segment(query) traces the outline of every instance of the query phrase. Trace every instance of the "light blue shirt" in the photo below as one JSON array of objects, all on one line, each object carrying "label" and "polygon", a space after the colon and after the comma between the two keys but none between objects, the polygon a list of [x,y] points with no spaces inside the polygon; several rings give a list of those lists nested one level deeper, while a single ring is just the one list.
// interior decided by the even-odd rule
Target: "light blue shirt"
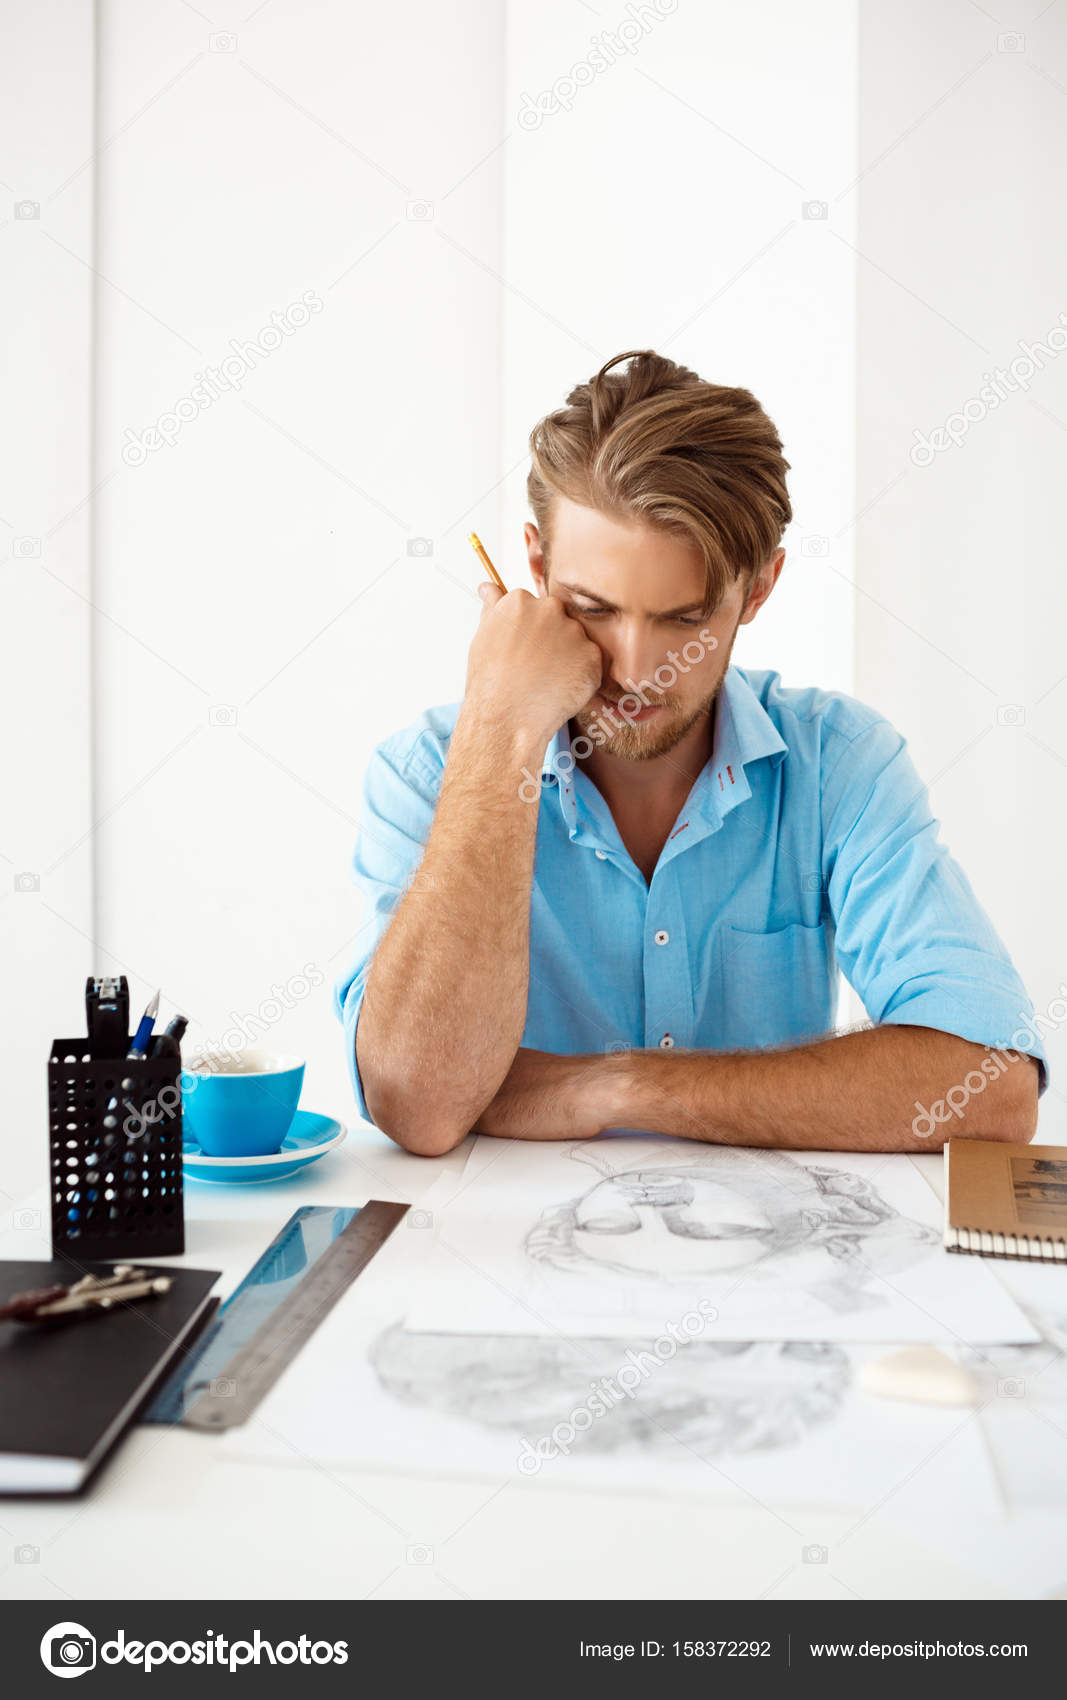
[{"label": "light blue shirt", "polygon": [[[944,846],[904,740],[884,717],[845,694],[782,687],[777,673],[730,668],[716,703],[713,749],[670,834],[648,885],[627,851],[603,796],[573,762],[566,725],[549,745],[540,775],[530,776],[541,790],[530,916],[530,984],[523,1046],[563,1054],[674,1046],[714,1051],[794,1044],[833,1031],[840,966],[873,1021],[937,1028],[994,1048],[1016,1048],[1039,1058],[1042,1092],[1047,1078],[1044,1050],[1024,986],[961,869]],[[354,959],[334,990],[359,1109],[368,1116],[355,1058],[355,1032],[369,966],[396,906],[416,872],[428,837],[459,704],[434,709],[378,746],[369,766],[353,875],[367,902]]]}]

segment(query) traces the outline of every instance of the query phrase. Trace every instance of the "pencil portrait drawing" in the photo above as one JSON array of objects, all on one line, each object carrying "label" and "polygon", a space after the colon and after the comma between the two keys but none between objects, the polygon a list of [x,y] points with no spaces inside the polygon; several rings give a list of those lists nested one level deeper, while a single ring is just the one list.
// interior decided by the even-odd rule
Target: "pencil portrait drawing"
[{"label": "pencil portrait drawing", "polygon": [[694,1286],[731,1279],[790,1281],[819,1305],[836,1313],[880,1308],[885,1302],[878,1279],[921,1261],[939,1244],[936,1230],[893,1209],[868,1179],[840,1168],[800,1164],[786,1152],[723,1147],[696,1154],[665,1149],[664,1159],[621,1168],[584,1145],[567,1154],[598,1173],[585,1191],[545,1210],[524,1241],[526,1254],[535,1264],[600,1282],[615,1275],[627,1281]]}]

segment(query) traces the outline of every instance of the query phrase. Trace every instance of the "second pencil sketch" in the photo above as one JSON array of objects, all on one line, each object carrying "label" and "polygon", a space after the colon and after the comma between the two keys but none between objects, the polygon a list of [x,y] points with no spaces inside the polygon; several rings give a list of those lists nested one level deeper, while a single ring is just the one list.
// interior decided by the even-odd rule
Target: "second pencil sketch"
[{"label": "second pencil sketch", "polygon": [[486,1429],[530,1437],[550,1431],[569,1413],[589,1410],[591,1418],[576,1431],[577,1444],[590,1453],[695,1454],[709,1456],[765,1451],[792,1445],[837,1414],[853,1379],[849,1354],[837,1345],[813,1342],[689,1342],[664,1362],[651,1339],[563,1339],[532,1335],[472,1336],[409,1332],[397,1325],[382,1332],[368,1355],[382,1390],[406,1404],[465,1419]]}]

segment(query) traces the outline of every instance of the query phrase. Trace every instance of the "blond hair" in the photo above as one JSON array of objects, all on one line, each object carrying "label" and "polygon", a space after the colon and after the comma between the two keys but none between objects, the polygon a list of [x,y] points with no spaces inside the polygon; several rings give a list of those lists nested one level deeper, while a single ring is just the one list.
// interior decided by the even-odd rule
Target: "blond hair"
[{"label": "blond hair", "polygon": [[529,436],[532,464],[526,487],[548,565],[553,500],[557,495],[624,521],[636,520],[663,531],[689,536],[698,546],[705,566],[707,611],[717,606],[735,579],[751,579],[774,553],[792,513],[786,486],[787,463],[774,425],[750,391],[715,385],[652,350],[617,354],[589,381],[572,389],[563,407],[540,420]]}]

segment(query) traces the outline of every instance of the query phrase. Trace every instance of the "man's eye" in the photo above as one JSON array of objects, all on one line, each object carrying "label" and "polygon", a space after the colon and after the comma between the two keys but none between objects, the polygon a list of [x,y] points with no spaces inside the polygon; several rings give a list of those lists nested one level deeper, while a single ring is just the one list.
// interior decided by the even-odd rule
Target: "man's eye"
[{"label": "man's eye", "polygon": [[603,617],[609,614],[611,610],[600,608],[584,607],[576,604],[572,604],[572,609],[575,613],[584,617]]},{"label": "man's eye", "polygon": [[676,617],[676,623],[689,627],[695,628],[701,625],[703,616],[698,616],[692,617]]}]

